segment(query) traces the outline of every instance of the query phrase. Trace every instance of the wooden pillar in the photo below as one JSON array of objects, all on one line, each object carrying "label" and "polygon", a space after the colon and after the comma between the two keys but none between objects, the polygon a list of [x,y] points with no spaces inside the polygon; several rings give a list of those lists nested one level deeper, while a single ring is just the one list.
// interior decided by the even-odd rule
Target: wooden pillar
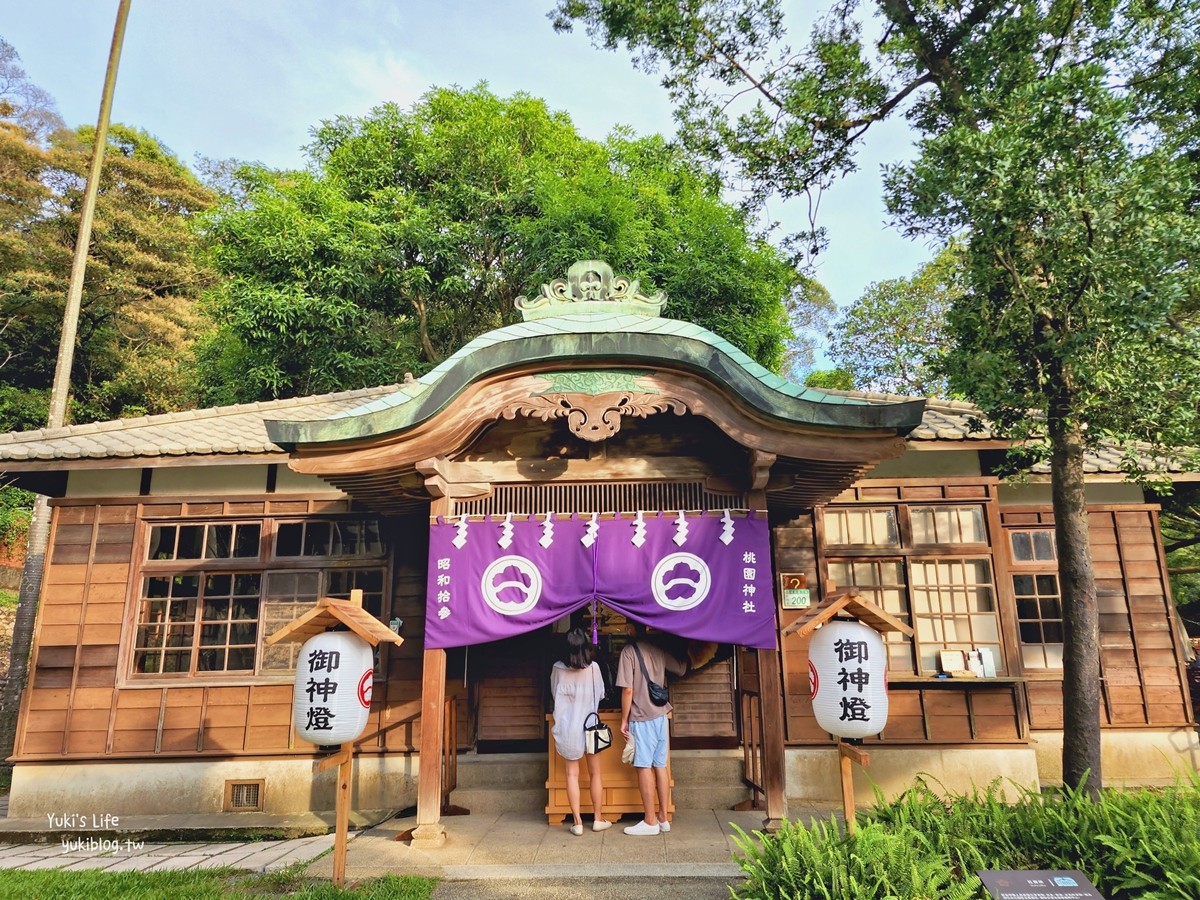
[{"label": "wooden pillar", "polygon": [[865,768],[869,765],[869,754],[859,747],[847,743],[839,738],[837,746],[839,757],[839,765],[842,797],[847,836],[854,836],[856,829],[856,813],[852,763],[856,763]]},{"label": "wooden pillar", "polygon": [[851,757],[844,752],[845,744],[839,741],[838,745],[839,755],[839,766],[842,798],[847,836],[854,836],[856,828],[856,818],[852,763]]},{"label": "wooden pillar", "polygon": [[787,814],[784,738],[784,722],[783,699],[779,651],[759,649],[757,653],[763,725],[763,785],[766,802],[766,816],[763,829],[771,833],[779,828]]},{"label": "wooden pillar", "polygon": [[444,731],[444,700],[446,680],[446,655],[443,649],[425,649],[423,667],[417,821],[412,837],[412,848],[431,849],[441,846],[445,840],[445,830],[441,822],[443,737]]},{"label": "wooden pillar", "polygon": [[338,767],[336,805],[335,843],[333,861],[333,885],[339,888],[344,886],[345,881],[350,801],[350,790],[353,768],[353,743],[344,743],[342,754],[343,758]]},{"label": "wooden pillar", "polygon": [[[778,650],[758,649],[757,654],[759,685],[763,726],[763,784],[766,806],[765,831],[773,832],[779,829],[787,815],[786,786],[785,727],[780,654]],[[776,455],[752,450],[750,457],[750,490],[748,494],[749,506],[765,517],[768,507],[765,489]],[[775,599],[775,616],[778,621],[779,607]]]}]

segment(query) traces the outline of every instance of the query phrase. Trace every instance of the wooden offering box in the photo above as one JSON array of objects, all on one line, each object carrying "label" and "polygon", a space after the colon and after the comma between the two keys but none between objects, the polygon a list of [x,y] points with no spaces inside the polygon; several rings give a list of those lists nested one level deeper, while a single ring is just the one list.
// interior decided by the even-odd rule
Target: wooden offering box
[{"label": "wooden offering box", "polygon": [[[611,727],[614,739],[611,747],[599,754],[604,791],[603,799],[605,818],[614,821],[624,813],[644,813],[637,781],[637,769],[620,761],[626,741],[619,729],[621,713],[614,711],[600,711],[601,720]],[[545,810],[550,825],[559,824],[571,813],[567,798],[565,761],[556,751],[554,737],[550,732],[548,759],[548,802]],[[586,759],[580,759],[580,795],[581,813],[593,813],[590,792],[590,779]],[[669,798],[669,814],[674,814],[673,798]],[[547,721],[552,724],[552,716],[547,715]],[[668,775],[670,779],[670,763],[668,759]],[[669,782],[673,788],[673,777]]]}]

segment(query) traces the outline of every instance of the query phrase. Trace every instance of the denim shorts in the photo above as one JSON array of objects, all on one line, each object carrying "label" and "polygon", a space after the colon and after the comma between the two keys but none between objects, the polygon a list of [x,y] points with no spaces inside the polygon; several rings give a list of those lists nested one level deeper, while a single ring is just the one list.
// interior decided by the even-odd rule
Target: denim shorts
[{"label": "denim shorts", "polygon": [[668,741],[668,717],[664,715],[647,721],[630,721],[629,727],[634,739],[634,767],[639,768],[655,767],[664,769],[667,764],[669,742]]}]

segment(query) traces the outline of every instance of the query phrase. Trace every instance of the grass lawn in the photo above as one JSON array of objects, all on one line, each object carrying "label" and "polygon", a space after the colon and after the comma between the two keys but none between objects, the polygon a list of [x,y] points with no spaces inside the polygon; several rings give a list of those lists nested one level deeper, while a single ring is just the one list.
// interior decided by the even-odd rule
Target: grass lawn
[{"label": "grass lawn", "polygon": [[343,889],[334,888],[329,881],[300,875],[298,866],[276,873],[251,875],[219,870],[155,873],[72,871],[10,871],[0,875],[0,897],[25,898],[29,900],[223,900],[251,900],[255,898],[296,898],[300,900],[428,900],[436,884],[435,880],[411,876],[390,876],[351,882]]},{"label": "grass lawn", "polygon": [[0,608],[7,608],[16,609],[18,602],[18,593],[15,591],[0,589]]}]

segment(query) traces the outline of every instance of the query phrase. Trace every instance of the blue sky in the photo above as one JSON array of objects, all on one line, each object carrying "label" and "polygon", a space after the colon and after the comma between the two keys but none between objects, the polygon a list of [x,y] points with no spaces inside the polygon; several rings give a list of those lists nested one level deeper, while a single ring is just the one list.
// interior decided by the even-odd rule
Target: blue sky
[{"label": "blue sky", "polygon": [[[327,117],[362,114],[384,100],[410,105],[432,86],[487,84],[504,97],[519,90],[544,98],[552,109],[567,111],[582,133],[601,140],[618,123],[642,133],[674,133],[670,104],[656,76],[635,71],[627,53],[594,49],[584,33],[556,34],[545,16],[554,0],[434,0],[133,0],[113,108],[113,120],[146,129],[191,164],[196,155],[254,160],[276,167],[300,166],[309,129]],[[15,47],[30,78],[53,95],[68,125],[95,124],[118,0],[10,0],[0,22],[0,34]],[[858,172],[835,185],[822,199],[819,222],[829,229],[831,245],[816,274],[841,306],[854,301],[869,282],[907,275],[932,255],[926,245],[904,239],[886,224],[880,196],[880,165],[911,153],[903,124],[890,124],[872,137]],[[771,204],[767,216],[798,229],[806,212],[801,202]]]}]

